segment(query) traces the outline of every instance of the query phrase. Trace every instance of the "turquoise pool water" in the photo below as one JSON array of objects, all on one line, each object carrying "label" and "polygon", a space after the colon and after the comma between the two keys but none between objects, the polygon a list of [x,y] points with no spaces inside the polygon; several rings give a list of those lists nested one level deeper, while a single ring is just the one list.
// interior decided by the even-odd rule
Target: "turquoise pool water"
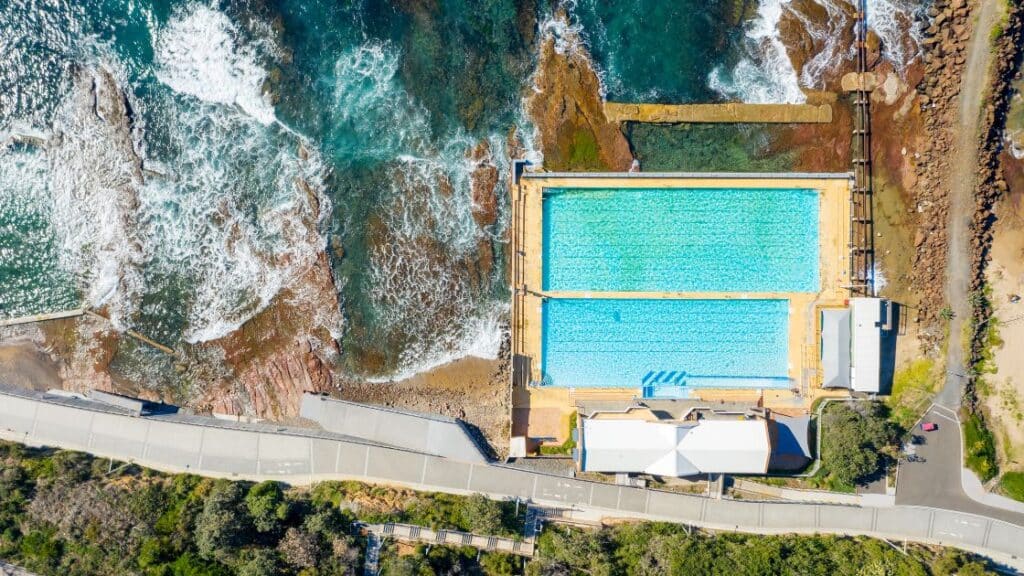
[{"label": "turquoise pool water", "polygon": [[630,299],[548,299],[543,304],[543,327],[542,360],[543,384],[562,387],[643,387],[647,396],[681,396],[688,388],[786,388],[790,386],[788,376],[788,300],[652,300]]},{"label": "turquoise pool water", "polygon": [[815,189],[686,189],[545,189],[543,208],[543,273],[545,290],[597,291],[768,292],[817,292],[819,288],[819,195]]}]

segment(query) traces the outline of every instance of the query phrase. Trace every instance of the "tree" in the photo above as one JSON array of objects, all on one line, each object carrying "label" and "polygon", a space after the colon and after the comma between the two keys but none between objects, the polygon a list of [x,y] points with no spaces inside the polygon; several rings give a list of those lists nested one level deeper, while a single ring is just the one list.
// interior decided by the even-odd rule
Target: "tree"
[{"label": "tree", "polygon": [[316,566],[322,553],[321,541],[318,535],[313,534],[293,528],[289,528],[278,545],[278,550],[288,563],[299,568],[310,568]]},{"label": "tree", "polygon": [[236,573],[240,576],[275,576],[282,573],[282,567],[278,555],[275,551],[267,549],[253,549],[245,552],[237,568]]},{"label": "tree", "polygon": [[834,404],[828,407],[822,418],[822,459],[831,479],[834,483],[844,487],[851,487],[880,472],[880,467],[892,450],[898,434],[897,428],[885,418],[884,406],[876,402],[853,406],[849,404]]},{"label": "tree", "polygon": [[502,526],[502,513],[501,504],[491,500],[481,494],[473,494],[464,501],[462,512],[464,520],[473,532],[481,534],[491,535],[500,533]]},{"label": "tree", "polygon": [[212,487],[204,502],[203,509],[196,520],[195,541],[200,555],[204,558],[225,561],[230,559],[236,549],[245,543],[245,534],[250,520],[245,516],[245,509],[242,505],[245,492],[242,483],[226,481],[217,481]]},{"label": "tree", "polygon": [[266,533],[275,532],[280,528],[280,523],[288,517],[289,507],[280,484],[272,481],[266,481],[252,487],[245,497],[246,506],[257,531]]}]

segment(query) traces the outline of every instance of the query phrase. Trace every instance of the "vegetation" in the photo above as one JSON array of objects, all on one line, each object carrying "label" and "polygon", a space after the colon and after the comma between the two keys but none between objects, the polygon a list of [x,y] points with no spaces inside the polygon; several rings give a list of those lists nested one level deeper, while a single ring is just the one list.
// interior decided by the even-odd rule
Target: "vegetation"
[{"label": "vegetation", "polygon": [[731,534],[720,534],[714,537],[687,534],[683,527],[668,524],[647,523],[618,526],[590,532],[548,526],[539,539],[539,558],[527,566],[527,573],[533,575],[617,575],[621,574],[814,575],[836,576],[870,574],[905,575],[965,575],[987,573],[984,565],[957,552],[945,551],[940,556],[925,548],[912,547],[906,556],[881,541],[862,538],[775,536],[750,536]]},{"label": "vegetation", "polygon": [[383,523],[390,522],[415,524],[436,529],[451,529],[513,537],[521,535],[523,531],[526,507],[521,505],[517,516],[515,503],[511,501],[493,501],[481,495],[466,497],[441,493],[419,492],[377,485],[348,481],[320,483],[312,489],[311,496],[315,504],[352,508],[359,520],[371,523]]},{"label": "vegetation", "polygon": [[603,165],[599,155],[598,144],[595,136],[589,128],[579,128],[573,133],[573,137],[569,152],[569,168],[575,170],[591,170],[603,168]]},{"label": "vegetation", "polygon": [[1000,490],[1007,496],[1016,500],[1024,502],[1024,472],[1005,472],[1000,481]]},{"label": "vegetation", "polygon": [[993,434],[986,426],[978,414],[971,414],[962,419],[965,448],[966,466],[973,471],[984,482],[988,481],[998,473],[998,465],[996,457],[996,451]]},{"label": "vegetation", "polygon": [[890,410],[890,419],[904,430],[910,429],[928,406],[940,382],[935,372],[935,363],[933,359],[923,358],[915,360],[908,366],[896,373],[894,377],[892,392],[886,402]]},{"label": "vegetation", "polygon": [[889,420],[887,407],[879,402],[853,404],[845,403],[832,403],[825,409],[819,428],[822,434],[821,449],[822,466],[817,477],[823,486],[836,491],[853,491],[856,485],[866,482],[883,473],[885,464],[895,458],[901,429]]},{"label": "vegetation", "polygon": [[539,448],[542,455],[569,455],[576,447],[576,443],[573,439],[572,435],[578,424],[578,417],[576,411],[570,415],[568,428],[569,432],[566,440],[560,445],[553,446],[543,445]]}]

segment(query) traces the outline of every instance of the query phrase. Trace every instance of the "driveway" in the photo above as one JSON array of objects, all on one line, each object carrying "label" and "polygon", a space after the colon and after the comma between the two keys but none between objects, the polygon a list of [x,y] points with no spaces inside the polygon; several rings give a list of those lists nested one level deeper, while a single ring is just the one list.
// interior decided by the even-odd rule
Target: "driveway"
[{"label": "driveway", "polygon": [[896,505],[918,505],[967,512],[1000,519],[1019,525],[1024,526],[1024,514],[984,505],[969,498],[963,490],[961,478],[961,464],[962,460],[959,424],[952,412],[941,406],[933,406],[925,415],[923,420],[938,423],[938,431],[922,432],[919,425],[914,432],[925,439],[924,443],[917,446],[916,452],[925,462],[903,462],[900,466],[896,497]]}]

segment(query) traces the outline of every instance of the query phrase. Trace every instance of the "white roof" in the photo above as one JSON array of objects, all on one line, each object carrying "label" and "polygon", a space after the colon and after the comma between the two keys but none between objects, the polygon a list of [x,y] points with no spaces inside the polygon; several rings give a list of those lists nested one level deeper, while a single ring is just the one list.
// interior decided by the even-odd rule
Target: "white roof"
[{"label": "white roof", "polygon": [[690,462],[703,472],[748,473],[766,473],[771,450],[771,444],[765,420],[703,420],[684,437],[680,444],[680,450]]},{"label": "white roof", "polygon": [[881,357],[882,300],[878,298],[852,298],[851,302],[853,355],[851,366],[851,377],[852,389],[859,392],[878,393],[880,389]]},{"label": "white roof", "polygon": [[630,419],[584,419],[583,424],[582,449],[582,467],[584,471],[645,473],[663,476],[688,476],[700,473],[766,473],[771,447],[766,422],[761,420],[702,420],[695,424],[673,424]]}]

